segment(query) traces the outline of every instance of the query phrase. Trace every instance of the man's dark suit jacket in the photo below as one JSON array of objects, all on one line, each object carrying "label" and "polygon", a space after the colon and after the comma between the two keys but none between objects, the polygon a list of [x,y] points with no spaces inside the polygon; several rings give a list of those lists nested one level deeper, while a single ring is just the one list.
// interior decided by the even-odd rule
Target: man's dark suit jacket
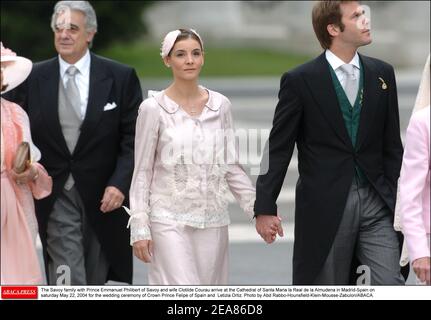
[{"label": "man's dark suit jacket", "polygon": [[[128,216],[121,208],[113,212],[103,213],[99,210],[106,186],[115,186],[126,196],[126,206],[134,165],[134,139],[137,111],[142,99],[141,87],[135,71],[131,68],[113,61],[91,54],[90,83],[87,111],[81,129],[81,133],[73,154],[69,151],[60,127],[58,108],[59,60],[56,58],[35,64],[29,78],[19,87],[9,94],[8,98],[20,104],[27,111],[30,121],[32,137],[36,146],[41,150],[42,156],[41,163],[53,179],[53,193],[47,198],[36,202],[36,212],[39,225],[39,230],[46,259],[46,237],[47,223],[55,201],[62,190],[69,174],[73,175],[76,187],[84,203],[87,216],[95,231],[111,267],[108,277],[111,280],[132,283],[132,263],[133,259],[127,226]],[[104,105],[115,102],[118,107],[104,112]]]},{"label": "man's dark suit jacket", "polygon": [[296,143],[298,151],[298,163],[299,177],[296,188],[295,231],[295,238],[293,262],[293,284],[312,284],[322,266],[329,252],[338,228],[355,174],[355,165],[361,168],[372,186],[378,193],[393,213],[395,206],[397,183],[401,166],[403,150],[400,135],[399,115],[396,83],[393,68],[388,64],[376,59],[360,55],[364,70],[364,95],[356,148],[353,147],[346,128],[330,74],[329,66],[324,53],[314,60],[299,67],[283,75],[272,129],[267,147],[269,163],[268,172],[259,176],[257,183],[257,196],[255,204],[255,214],[277,215],[276,202]]}]

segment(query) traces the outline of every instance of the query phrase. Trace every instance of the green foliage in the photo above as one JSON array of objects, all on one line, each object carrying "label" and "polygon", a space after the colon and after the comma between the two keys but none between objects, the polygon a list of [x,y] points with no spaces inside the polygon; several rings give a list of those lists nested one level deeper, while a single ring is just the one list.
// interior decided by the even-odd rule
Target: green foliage
[{"label": "green foliage", "polygon": [[[53,42],[53,34],[50,26],[50,22],[54,6],[57,1],[51,1],[1,1],[1,41],[3,41],[5,46],[15,51],[20,55],[25,56],[34,61],[37,61],[49,58],[56,54]],[[104,48],[108,47],[114,42],[119,40],[126,41],[146,33],[147,28],[142,19],[142,12],[155,2],[153,1],[90,1],[96,11],[99,29],[94,41],[93,48],[96,52]]]},{"label": "green foliage", "polygon": [[[280,76],[283,72],[288,70],[309,60],[309,57],[282,52],[272,51],[268,49],[248,48],[226,48],[212,47],[208,44],[205,49],[205,64],[202,71],[202,77],[229,77],[252,76]],[[166,78],[171,77],[171,71],[165,67],[159,53],[159,45],[140,41],[129,45],[123,44],[116,44],[101,52],[105,56],[132,66],[136,69],[140,77]]]}]

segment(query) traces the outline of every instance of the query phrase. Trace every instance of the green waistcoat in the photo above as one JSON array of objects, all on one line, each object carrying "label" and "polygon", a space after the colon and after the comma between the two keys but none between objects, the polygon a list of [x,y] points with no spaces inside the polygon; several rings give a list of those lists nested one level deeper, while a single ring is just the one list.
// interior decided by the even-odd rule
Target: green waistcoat
[{"label": "green waistcoat", "polygon": [[[362,64],[360,64],[360,78],[358,94],[353,108],[342,86],[338,79],[337,75],[330,65],[329,66],[332,78],[333,83],[341,110],[344,118],[345,125],[353,146],[356,150],[357,135],[360,122],[360,117],[363,99],[364,77]],[[364,184],[368,182],[367,179],[361,169],[355,165],[356,175],[360,184]]]}]

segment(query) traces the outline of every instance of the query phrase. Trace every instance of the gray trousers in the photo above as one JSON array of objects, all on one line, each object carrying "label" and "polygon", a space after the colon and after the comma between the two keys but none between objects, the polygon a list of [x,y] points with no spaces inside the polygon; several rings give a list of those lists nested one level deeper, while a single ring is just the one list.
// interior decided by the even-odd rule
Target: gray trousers
[{"label": "gray trousers", "polygon": [[75,187],[69,190],[63,189],[62,194],[58,198],[55,203],[48,222],[47,233],[48,273],[48,285],[101,285],[105,284],[109,269],[109,265],[101,249],[101,247],[96,235],[92,229],[86,218],[83,203]]},{"label": "gray trousers", "polygon": [[314,282],[315,285],[349,285],[352,259],[355,255],[361,265],[358,269],[357,284],[378,285],[404,285],[404,280],[400,272],[399,260],[400,256],[398,239],[393,227],[390,210],[372,186],[359,186],[355,181],[351,187],[341,222],[331,249],[324,265]]}]

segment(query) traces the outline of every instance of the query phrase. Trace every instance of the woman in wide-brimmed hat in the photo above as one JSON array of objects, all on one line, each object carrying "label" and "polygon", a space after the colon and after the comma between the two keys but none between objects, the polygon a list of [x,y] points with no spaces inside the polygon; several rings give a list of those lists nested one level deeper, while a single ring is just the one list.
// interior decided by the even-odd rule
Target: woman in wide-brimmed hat
[{"label": "woman in wide-brimmed hat", "polygon": [[[33,198],[41,199],[49,195],[52,187],[52,181],[42,166],[37,162],[41,157],[40,152],[32,142],[28,117],[22,108],[16,104],[1,98],[1,285],[15,284],[13,285],[42,284],[42,276],[36,250],[37,223],[35,215]],[[4,48],[1,42],[1,95],[11,90],[23,82],[29,76],[32,66],[31,60],[17,56],[11,50]],[[22,141],[28,142],[30,146],[31,161],[24,172],[17,174],[12,167],[18,147]]]}]

